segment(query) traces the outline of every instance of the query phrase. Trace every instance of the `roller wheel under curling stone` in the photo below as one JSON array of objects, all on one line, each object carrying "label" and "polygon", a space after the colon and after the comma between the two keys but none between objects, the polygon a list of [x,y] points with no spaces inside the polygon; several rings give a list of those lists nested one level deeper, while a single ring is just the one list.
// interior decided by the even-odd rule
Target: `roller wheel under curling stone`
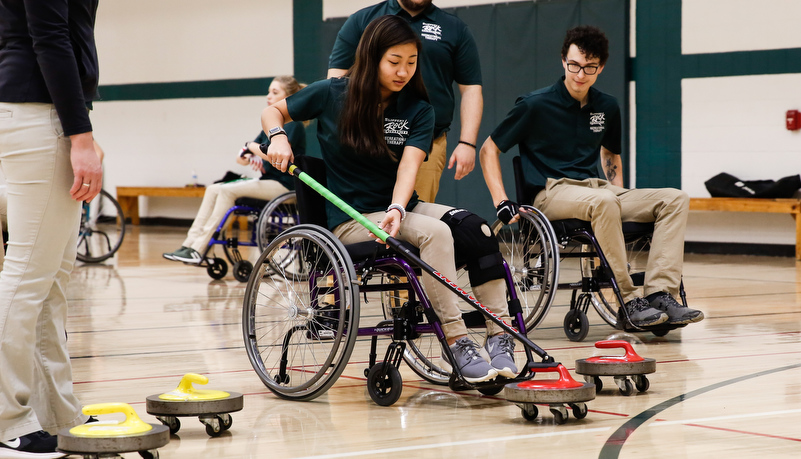
[{"label": "roller wheel under curling stone", "polygon": [[168,393],[148,396],[146,400],[146,409],[148,413],[157,417],[164,425],[169,427],[170,433],[176,434],[182,425],[177,417],[197,417],[206,427],[206,433],[214,438],[229,429],[233,422],[230,413],[242,410],[243,406],[243,395],[239,393],[214,390],[198,390],[193,387],[193,383],[208,384],[208,378],[199,374],[187,373],[181,380],[177,389]]},{"label": "roller wheel under curling stone", "polygon": [[123,422],[98,420],[98,421],[63,430],[58,433],[58,449],[63,452],[86,457],[104,457],[129,452],[138,452],[143,458],[154,459],[159,457],[157,449],[169,443],[170,439],[169,428],[165,426],[145,423],[138,417],[130,405],[123,403],[109,403],[103,404],[90,405],[83,408],[83,413],[90,416],[96,416],[115,413],[124,413],[126,418]]},{"label": "roller wheel under curling stone", "polygon": [[645,374],[655,373],[656,367],[656,360],[639,356],[629,342],[621,340],[596,341],[595,347],[600,349],[621,348],[625,350],[625,354],[621,356],[600,356],[576,360],[576,373],[584,375],[586,380],[593,380],[599,393],[601,389],[600,376],[613,376],[620,393],[627,396],[633,394],[635,389],[640,392],[645,392],[651,386]]},{"label": "roller wheel under curling stone", "polygon": [[587,416],[586,402],[595,399],[595,384],[577,382],[570,375],[568,371],[561,363],[554,366],[534,367],[530,370],[536,373],[555,372],[559,374],[559,379],[537,380],[529,380],[507,384],[504,388],[504,395],[506,399],[520,407],[524,418],[531,421],[537,418],[538,410],[535,404],[548,404],[556,424],[564,424],[569,418],[568,407],[573,413],[574,417],[581,419]]}]

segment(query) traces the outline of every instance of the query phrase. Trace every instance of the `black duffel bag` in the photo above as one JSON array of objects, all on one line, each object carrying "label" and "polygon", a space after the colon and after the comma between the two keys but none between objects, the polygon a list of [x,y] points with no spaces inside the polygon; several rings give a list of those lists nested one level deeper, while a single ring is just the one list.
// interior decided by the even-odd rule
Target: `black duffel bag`
[{"label": "black duffel bag", "polygon": [[801,176],[797,174],[792,176],[785,177],[778,180],[742,180],[727,173],[721,173],[706,181],[705,185],[712,197],[736,197],[769,198],[773,199],[782,198],[792,198],[795,193],[801,186]]}]

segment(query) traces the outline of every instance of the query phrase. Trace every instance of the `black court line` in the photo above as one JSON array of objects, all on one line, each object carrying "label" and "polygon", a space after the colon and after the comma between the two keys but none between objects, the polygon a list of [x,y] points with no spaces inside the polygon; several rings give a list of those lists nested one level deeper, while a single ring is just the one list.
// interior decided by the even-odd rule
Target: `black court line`
[{"label": "black court line", "polygon": [[680,395],[665,401],[635,416],[618,428],[607,440],[600,452],[599,459],[614,459],[618,458],[623,445],[633,432],[648,420],[663,411],[679,403],[694,397],[722,387],[758,377],[801,367],[801,363],[763,371],[735,378],[698,389],[685,394]]}]

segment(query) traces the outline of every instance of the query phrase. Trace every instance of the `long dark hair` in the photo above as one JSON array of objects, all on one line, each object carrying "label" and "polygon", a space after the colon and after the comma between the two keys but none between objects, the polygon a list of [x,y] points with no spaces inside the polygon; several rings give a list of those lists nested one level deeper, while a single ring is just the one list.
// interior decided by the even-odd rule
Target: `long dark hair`
[{"label": "long dark hair", "polygon": [[374,157],[388,156],[394,160],[398,160],[385,143],[383,128],[383,110],[378,109],[382,101],[379,80],[379,65],[386,51],[394,46],[412,43],[416,44],[418,55],[417,67],[413,76],[401,91],[405,93],[409,92],[423,100],[428,101],[428,96],[421,76],[420,59],[423,44],[405,19],[391,14],[376,19],[367,26],[357,47],[354,64],[346,75],[350,79],[348,88],[340,118],[341,144],[353,148],[358,154]]}]

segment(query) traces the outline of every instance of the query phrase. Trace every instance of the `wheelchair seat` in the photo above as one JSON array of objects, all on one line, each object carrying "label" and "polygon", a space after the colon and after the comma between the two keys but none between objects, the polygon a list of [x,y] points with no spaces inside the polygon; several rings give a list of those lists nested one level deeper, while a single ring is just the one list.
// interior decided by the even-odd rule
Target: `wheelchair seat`
[{"label": "wheelchair seat", "polygon": [[255,198],[246,197],[242,197],[235,200],[235,206],[249,207],[261,209],[269,203],[269,201],[259,199]]}]

